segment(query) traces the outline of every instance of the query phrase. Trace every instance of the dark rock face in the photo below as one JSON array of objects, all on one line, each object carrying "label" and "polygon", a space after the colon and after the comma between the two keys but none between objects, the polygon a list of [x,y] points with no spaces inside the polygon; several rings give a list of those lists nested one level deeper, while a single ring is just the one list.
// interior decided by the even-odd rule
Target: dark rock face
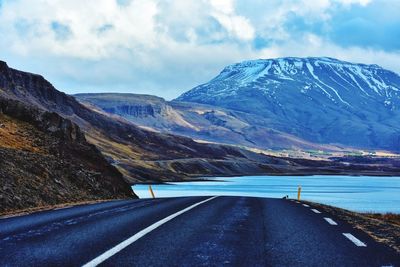
[{"label": "dark rock face", "polygon": [[160,113],[161,109],[156,109],[149,105],[143,106],[144,105],[139,106],[135,106],[123,105],[122,106],[118,106],[114,108],[104,108],[105,111],[113,114],[122,115],[126,115],[135,117],[144,118],[149,116],[154,117],[156,113]]},{"label": "dark rock face", "polygon": [[99,107],[103,110],[109,113],[118,115],[124,117],[129,117],[141,119],[146,119],[150,117],[155,118],[162,116],[166,116],[171,108],[164,99],[155,96],[145,95],[126,94],[102,93],[98,93],[94,94],[77,94],[73,96],[83,102],[87,102]]},{"label": "dark rock face", "polygon": [[73,111],[69,105],[73,99],[73,98],[65,94],[55,90],[51,84],[41,76],[12,69],[7,67],[7,66],[3,61],[2,67],[0,67],[0,89],[0,94],[7,98],[10,98],[42,108],[46,110],[56,111],[66,115],[72,115]]},{"label": "dark rock face", "polygon": [[74,142],[85,142],[86,140],[84,135],[76,124],[69,120],[62,117],[54,112],[47,112],[33,107],[29,107],[18,101],[17,100],[7,99],[0,97],[0,112],[14,117],[15,118],[32,124],[42,131],[49,132],[65,141]]},{"label": "dark rock face", "polygon": [[[21,103],[17,101],[0,97],[0,122],[3,126],[0,130],[0,180],[1,184],[0,191],[0,212],[4,212],[43,206],[72,202],[94,200],[134,197],[129,185],[124,181],[117,169],[109,164],[95,147],[87,142],[84,135],[76,124],[54,113],[47,112]],[[25,144],[21,150],[21,143]]]},{"label": "dark rock face", "polygon": [[376,65],[355,64],[328,58],[282,58],[278,59],[248,61],[228,66],[216,77],[209,82],[194,88],[180,96],[177,100],[214,105],[261,116],[269,119],[271,128],[288,133],[312,142],[323,143],[335,143],[364,148],[373,148],[400,151],[399,139],[400,133],[400,127],[398,122],[400,118],[400,76],[393,72],[384,69]]}]

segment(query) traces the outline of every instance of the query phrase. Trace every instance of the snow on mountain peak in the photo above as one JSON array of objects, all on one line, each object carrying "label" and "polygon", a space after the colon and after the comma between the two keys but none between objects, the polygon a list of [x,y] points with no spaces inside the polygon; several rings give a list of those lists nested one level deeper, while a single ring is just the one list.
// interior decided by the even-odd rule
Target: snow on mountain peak
[{"label": "snow on mountain peak", "polygon": [[336,103],[351,107],[353,95],[358,94],[365,98],[378,98],[385,105],[391,104],[392,109],[394,104],[399,102],[392,99],[398,99],[398,92],[400,92],[400,76],[392,71],[386,70],[377,65],[371,65],[352,63],[328,57],[310,57],[306,58],[289,57],[285,58],[249,60],[226,66],[220,74],[209,82],[199,86],[182,95],[179,99],[196,99],[212,97],[220,98],[234,96],[241,90],[257,90],[271,97],[280,90],[295,90],[311,97],[318,93]]}]

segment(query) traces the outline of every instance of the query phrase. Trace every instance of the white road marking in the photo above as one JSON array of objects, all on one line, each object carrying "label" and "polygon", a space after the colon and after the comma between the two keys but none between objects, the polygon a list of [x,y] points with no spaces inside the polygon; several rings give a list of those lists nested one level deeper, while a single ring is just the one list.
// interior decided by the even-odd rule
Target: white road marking
[{"label": "white road marking", "polygon": [[330,218],[323,218],[331,225],[338,225],[335,221]]},{"label": "white road marking", "polygon": [[300,202],[296,201],[297,204],[300,204]]},{"label": "white road marking", "polygon": [[343,233],[343,235],[351,241],[357,246],[362,247],[366,247],[367,245],[352,235],[353,234],[347,233]]},{"label": "white road marking", "polygon": [[321,212],[319,210],[315,209],[310,209],[315,213],[320,214]]},{"label": "white road marking", "polygon": [[73,206],[66,206],[62,207],[55,208],[52,210],[60,210],[70,208]]},{"label": "white road marking", "polygon": [[17,217],[28,215],[31,214],[27,212],[23,212],[18,214],[13,214],[0,216],[0,219],[5,219]]},{"label": "white road marking", "polygon": [[302,205],[305,207],[311,207],[309,205],[305,204]]},{"label": "white road marking", "polygon": [[192,205],[165,218],[151,225],[140,231],[124,241],[118,244],[84,265],[82,267],[90,267],[98,265],[119,252],[139,239],[154,230],[167,222],[184,213],[204,203],[214,199],[219,196],[215,196],[199,202]]}]

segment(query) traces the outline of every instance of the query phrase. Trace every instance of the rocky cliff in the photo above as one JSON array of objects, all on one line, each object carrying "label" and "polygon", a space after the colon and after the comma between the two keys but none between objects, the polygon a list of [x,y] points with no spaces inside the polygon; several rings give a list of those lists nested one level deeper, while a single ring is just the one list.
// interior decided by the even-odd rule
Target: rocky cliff
[{"label": "rocky cliff", "polygon": [[35,107],[28,106],[16,100],[6,99],[0,96],[0,179],[1,183],[0,192],[0,213],[43,206],[84,201],[134,197],[129,185],[123,180],[121,173],[107,162],[97,148],[87,142],[84,135],[76,124],[54,113],[47,112]]}]

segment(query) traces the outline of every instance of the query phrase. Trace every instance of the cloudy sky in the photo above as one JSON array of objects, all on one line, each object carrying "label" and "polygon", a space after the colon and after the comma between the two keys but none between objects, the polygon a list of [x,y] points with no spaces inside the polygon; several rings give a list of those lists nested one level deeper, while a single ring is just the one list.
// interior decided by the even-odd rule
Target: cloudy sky
[{"label": "cloudy sky", "polygon": [[6,61],[11,67],[42,74],[60,90],[67,93],[90,92],[127,92],[153,94],[171,99],[199,84],[206,82],[218,74],[225,65],[249,59],[295,56],[328,56],[355,62],[375,63],[400,73],[400,1],[394,0],[197,0],[0,0],[0,60]]}]

